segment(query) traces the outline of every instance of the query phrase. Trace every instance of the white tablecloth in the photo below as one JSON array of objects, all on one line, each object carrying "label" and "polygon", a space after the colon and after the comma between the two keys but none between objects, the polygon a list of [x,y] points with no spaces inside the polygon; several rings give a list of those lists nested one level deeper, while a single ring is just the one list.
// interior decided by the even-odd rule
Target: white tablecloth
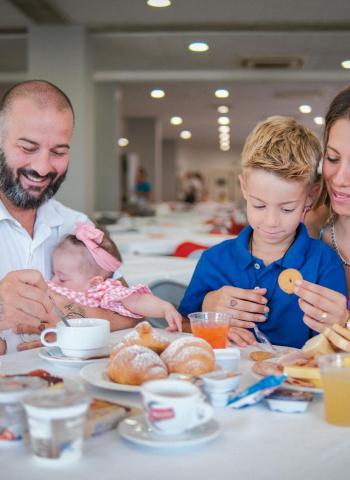
[{"label": "white tablecloth", "polygon": [[[83,457],[79,462],[62,467],[47,467],[37,463],[32,456],[29,446],[0,448],[1,466],[1,477],[5,480],[15,479],[38,480],[61,480],[65,478],[77,480],[95,479],[110,480],[214,480],[280,480],[345,480],[349,478],[350,454],[350,429],[336,427],[326,424],[323,418],[323,407],[321,399],[316,399],[305,414],[286,414],[269,411],[263,404],[237,411],[229,409],[216,409],[216,416],[222,427],[222,435],[215,440],[199,447],[187,448],[176,451],[166,450],[155,450],[130,444],[120,438],[116,430],[86,442]],[[68,368],[59,368],[38,358],[36,350],[19,354],[12,354],[3,358],[0,372],[23,372],[33,368],[44,368],[56,374],[78,379],[78,369]],[[91,388],[92,394],[130,403],[138,404],[138,394],[111,393]],[[245,372],[241,385],[252,383],[253,379],[249,372],[250,362],[242,361],[242,368]]]},{"label": "white tablecloth", "polygon": [[127,281],[129,285],[134,285],[138,283],[151,284],[156,281],[167,279],[173,280],[188,285],[198,260],[178,257],[160,256],[149,256],[125,254],[123,257],[123,265],[121,269],[123,276]]}]

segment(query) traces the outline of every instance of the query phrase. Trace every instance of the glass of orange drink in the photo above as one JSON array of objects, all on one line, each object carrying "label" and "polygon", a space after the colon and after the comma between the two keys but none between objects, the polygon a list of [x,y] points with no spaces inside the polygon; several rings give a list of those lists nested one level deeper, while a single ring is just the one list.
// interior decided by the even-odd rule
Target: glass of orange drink
[{"label": "glass of orange drink", "polygon": [[192,334],[205,340],[214,348],[226,348],[228,341],[228,334],[231,318],[232,320],[232,315],[226,313],[212,312],[197,312],[189,314],[191,325]]},{"label": "glass of orange drink", "polygon": [[350,426],[350,353],[336,353],[338,354],[325,355],[318,358],[324,392],[325,416],[326,421],[332,424],[340,426]]}]

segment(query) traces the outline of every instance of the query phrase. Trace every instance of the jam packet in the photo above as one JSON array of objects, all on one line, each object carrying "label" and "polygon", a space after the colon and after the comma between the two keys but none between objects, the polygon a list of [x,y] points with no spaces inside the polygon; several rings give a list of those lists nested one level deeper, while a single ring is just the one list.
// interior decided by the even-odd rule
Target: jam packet
[{"label": "jam packet", "polygon": [[277,376],[271,375],[264,378],[258,382],[252,385],[245,390],[241,392],[236,396],[233,397],[228,401],[227,406],[237,409],[246,407],[257,403],[269,395],[283,383],[287,379],[286,375]]}]

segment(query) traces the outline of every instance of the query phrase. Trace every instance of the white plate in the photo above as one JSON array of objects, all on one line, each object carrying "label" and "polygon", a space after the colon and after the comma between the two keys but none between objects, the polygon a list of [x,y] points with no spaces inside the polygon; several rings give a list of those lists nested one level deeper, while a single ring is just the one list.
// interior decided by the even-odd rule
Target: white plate
[{"label": "white plate", "polygon": [[141,445],[157,448],[169,448],[173,449],[198,445],[205,443],[214,439],[220,434],[220,426],[216,420],[212,419],[202,425],[182,434],[174,436],[162,436],[156,433],[150,428],[146,422],[144,415],[140,415],[138,416],[124,419],[118,426],[118,431],[121,436],[131,442]]},{"label": "white plate", "polygon": [[[69,366],[73,366],[82,367],[97,362],[106,361],[106,358],[98,359],[94,358],[86,359],[77,358],[61,356],[51,355],[47,351],[57,347],[47,347],[45,348],[41,348],[38,353],[39,357],[47,361],[63,365]],[[111,347],[110,345],[106,351],[106,355],[110,353]]]},{"label": "white plate", "polygon": [[94,386],[101,388],[115,391],[136,392],[140,392],[140,386],[127,385],[116,383],[110,380],[107,374],[107,370],[108,360],[98,361],[100,362],[91,363],[83,367],[80,371],[80,375],[85,381]]},{"label": "white plate", "polygon": [[[80,370],[80,376],[87,382],[92,385],[97,387],[115,391],[136,392],[140,392],[140,386],[119,384],[110,380],[107,374],[107,369],[108,359],[97,363],[91,363]],[[168,332],[162,329],[159,329],[165,337],[166,337],[171,341],[184,336],[188,336],[190,334],[179,332]],[[114,332],[113,339],[114,345],[120,342],[125,335],[130,331],[135,329],[129,329],[118,332]]]},{"label": "white plate", "polygon": [[[308,392],[316,394],[323,394],[323,389],[314,387],[308,387],[293,385],[285,382],[280,386],[282,387],[289,390],[295,391]],[[263,376],[258,374],[253,371],[251,371],[253,377],[259,380],[263,379],[264,377]]]}]

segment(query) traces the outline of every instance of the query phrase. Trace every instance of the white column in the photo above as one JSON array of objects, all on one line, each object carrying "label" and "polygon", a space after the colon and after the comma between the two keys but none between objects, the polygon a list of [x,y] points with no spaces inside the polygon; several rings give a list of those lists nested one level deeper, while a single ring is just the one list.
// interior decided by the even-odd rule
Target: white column
[{"label": "white column", "polygon": [[88,45],[88,38],[84,28],[77,26],[52,26],[48,27],[32,26],[29,29],[28,54],[28,78],[49,80],[63,90],[69,97],[75,110],[76,118],[68,176],[56,197],[66,205],[72,208],[91,214],[95,208],[94,129],[94,92],[90,57],[91,49]]}]

